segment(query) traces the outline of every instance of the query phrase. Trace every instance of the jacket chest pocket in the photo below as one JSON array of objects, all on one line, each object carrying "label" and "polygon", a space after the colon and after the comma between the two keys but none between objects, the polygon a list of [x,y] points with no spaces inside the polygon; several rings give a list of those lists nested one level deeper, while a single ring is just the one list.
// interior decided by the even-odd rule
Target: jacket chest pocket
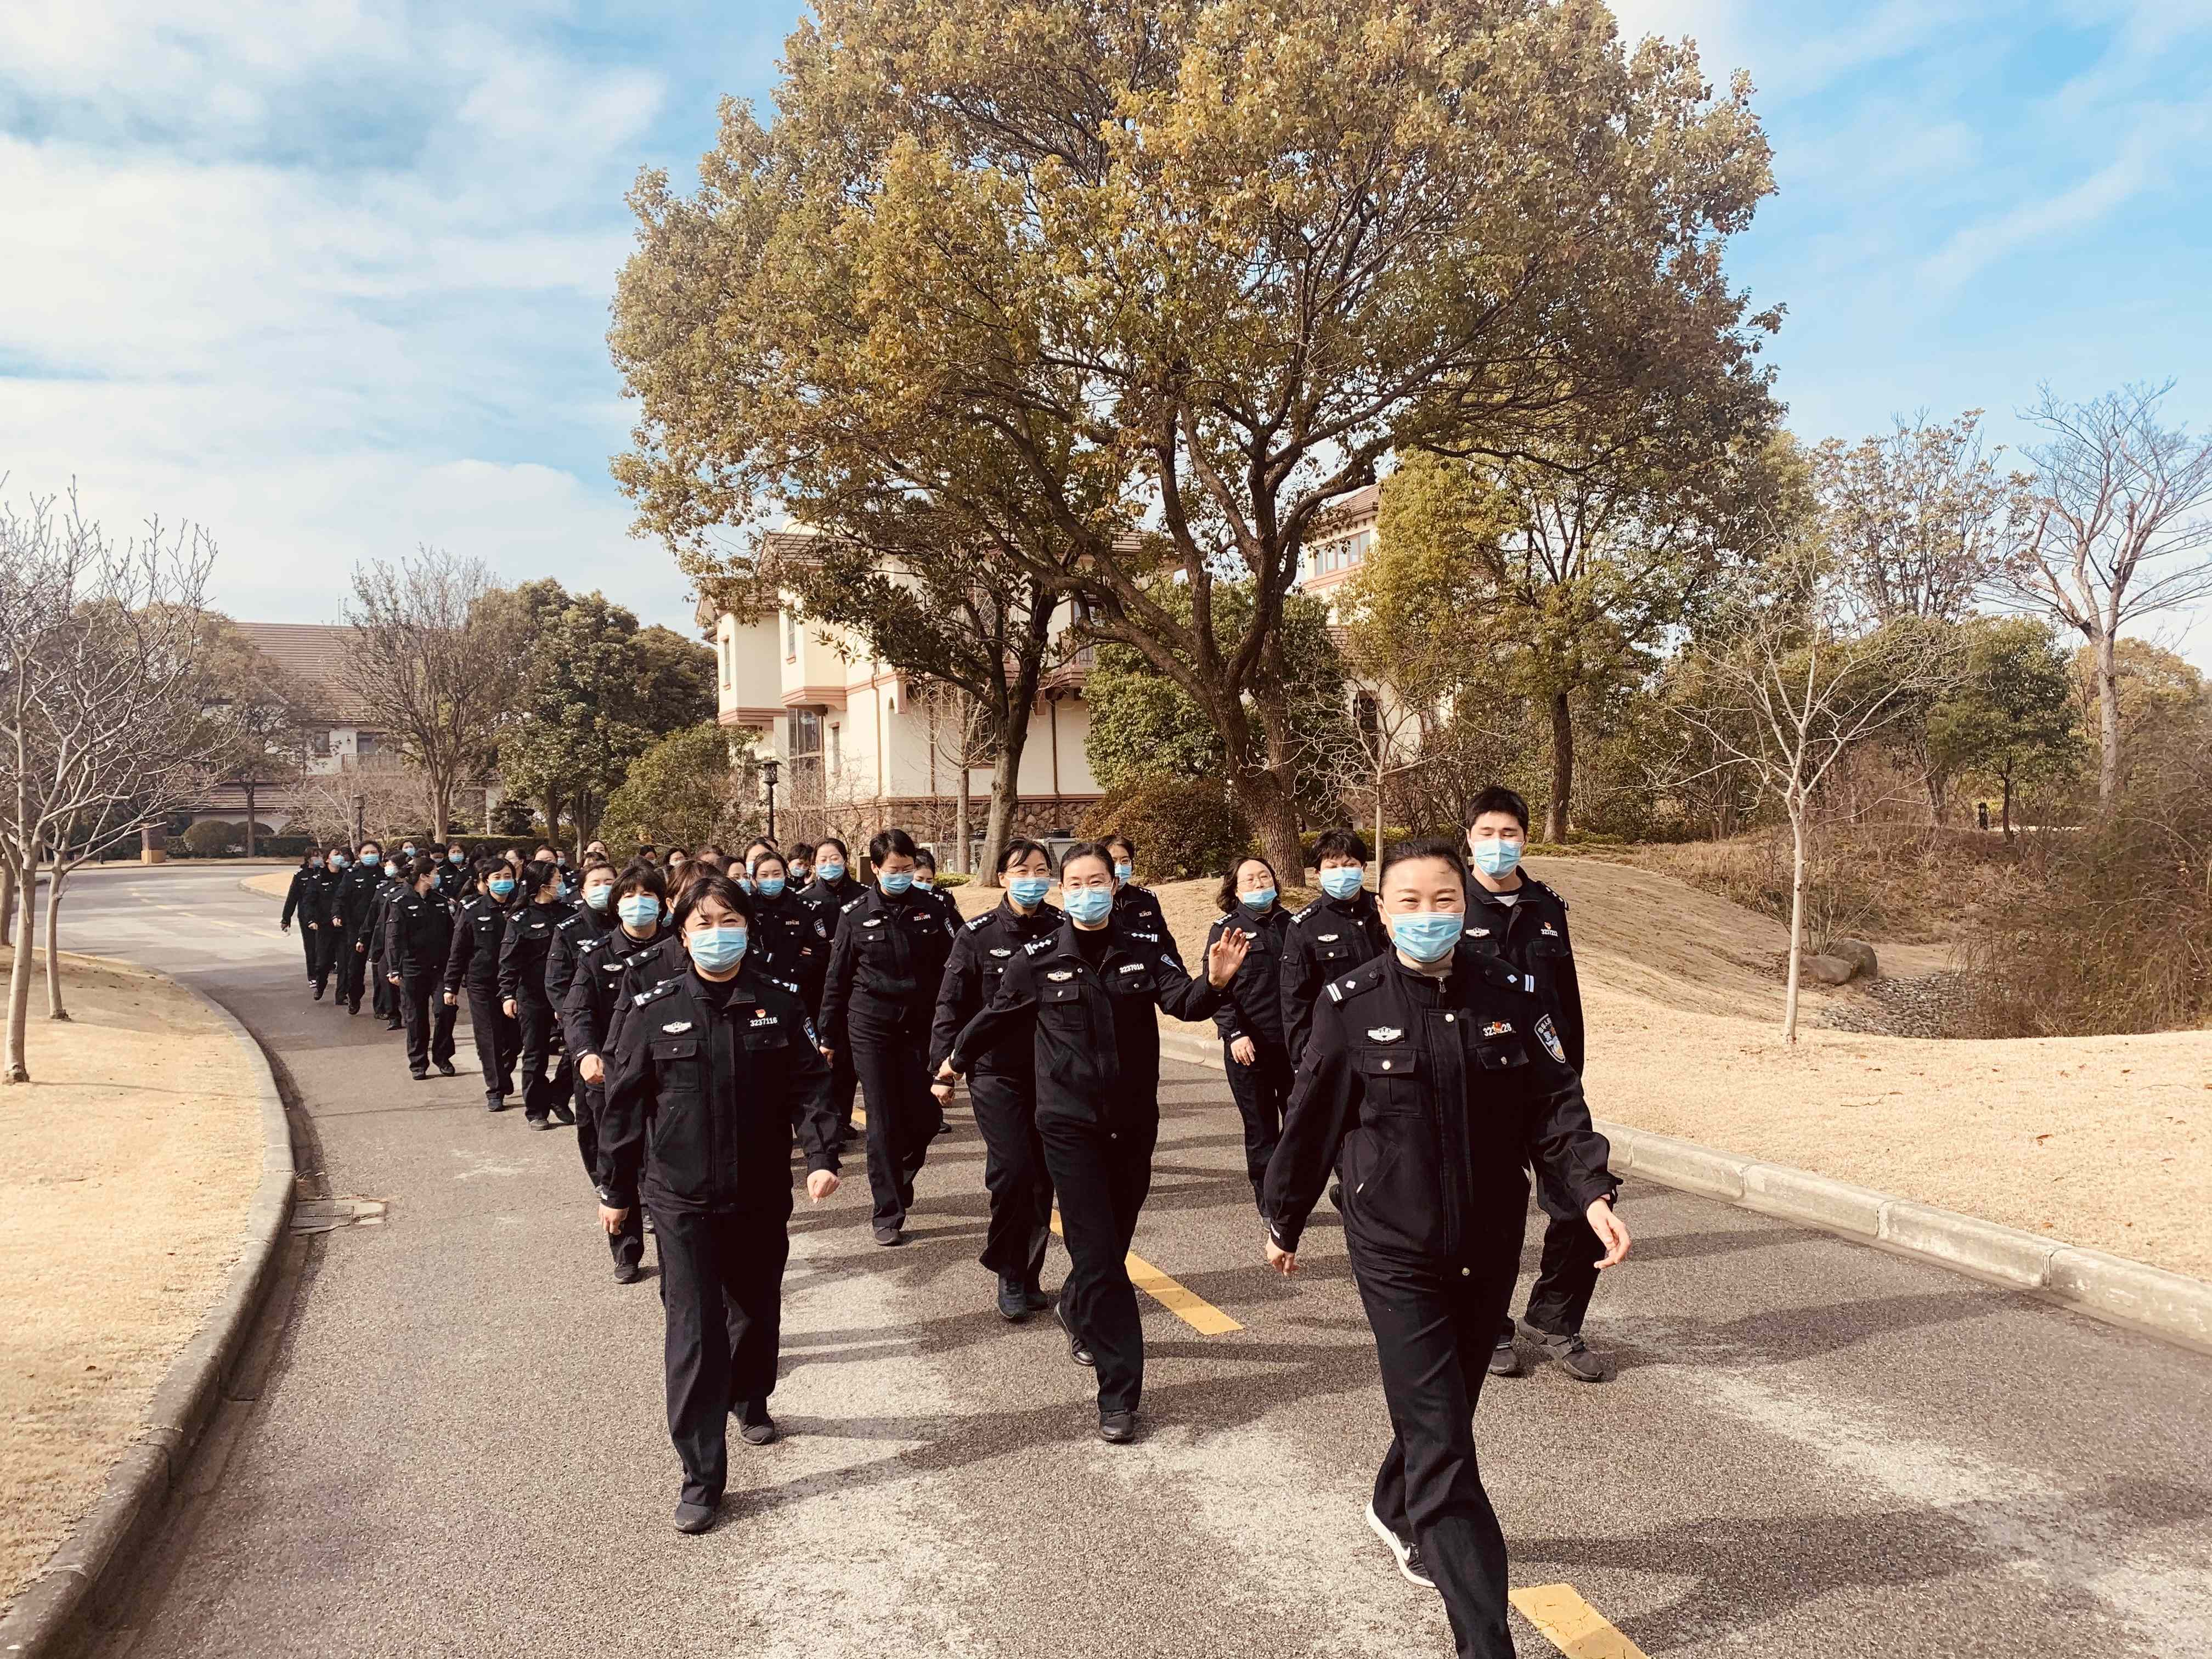
[{"label": "jacket chest pocket", "polygon": [[1361,1048],[1355,1053],[1355,1064],[1361,1077],[1367,1110],[1378,1115],[1426,1115],[1426,1103],[1423,1094],[1420,1055],[1409,1047]]},{"label": "jacket chest pocket", "polygon": [[649,1043],[656,1073],[664,1090],[696,1092],[700,1090],[704,1063],[702,1045],[696,1036],[668,1037],[656,1036]]},{"label": "jacket chest pocket", "polygon": [[1049,1029],[1057,1033],[1079,1033],[1085,1025],[1083,988],[1079,982],[1072,981],[1062,983],[1047,983],[1039,994],[1039,1019]]},{"label": "jacket chest pocket", "polygon": [[1106,985],[1109,994],[1118,998],[1137,998],[1150,1000],[1156,995],[1156,981],[1149,966],[1139,963],[1123,963],[1106,977]]},{"label": "jacket chest pocket", "polygon": [[1474,1061],[1482,1070],[1492,1072],[1510,1070],[1528,1065],[1528,1055],[1518,1042],[1510,1039],[1485,1039],[1472,1044],[1471,1052]]},{"label": "jacket chest pocket", "polygon": [[1323,942],[1316,942],[1313,949],[1313,959],[1321,969],[1324,978],[1333,978],[1357,965],[1353,946],[1349,941],[1340,938]]},{"label": "jacket chest pocket", "polygon": [[773,1024],[750,1025],[744,1034],[743,1048],[750,1054],[779,1051],[786,1048],[790,1041],[790,1033],[779,1017]]}]

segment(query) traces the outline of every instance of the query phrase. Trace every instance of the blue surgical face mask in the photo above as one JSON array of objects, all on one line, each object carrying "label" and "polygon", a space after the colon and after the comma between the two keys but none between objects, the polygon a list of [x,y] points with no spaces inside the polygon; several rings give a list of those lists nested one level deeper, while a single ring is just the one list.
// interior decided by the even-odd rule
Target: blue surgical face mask
[{"label": "blue surgical face mask", "polygon": [[704,972],[714,973],[723,972],[738,964],[747,948],[747,932],[743,925],[726,925],[689,932],[684,936],[686,947],[695,964]]},{"label": "blue surgical face mask", "polygon": [[915,890],[926,892],[933,890],[934,883],[932,878],[916,874],[913,879],[913,884]]},{"label": "blue surgical face mask", "polygon": [[1394,943],[1404,954],[1423,963],[1437,962],[1449,953],[1460,939],[1465,925],[1462,913],[1449,911],[1419,911],[1391,914],[1389,920]]},{"label": "blue surgical face mask", "polygon": [[1320,872],[1319,880],[1322,890],[1331,898],[1340,900],[1351,897],[1360,890],[1364,883],[1364,872],[1361,868],[1340,866],[1324,869]]},{"label": "blue surgical face mask", "polygon": [[836,860],[825,860],[816,866],[816,873],[821,880],[833,883],[842,878],[846,872],[846,866],[842,862]]},{"label": "blue surgical face mask", "polygon": [[755,882],[749,877],[741,876],[737,878],[737,883],[742,891],[750,894],[756,890]]},{"label": "blue surgical face mask", "polygon": [[1087,887],[1071,890],[1064,894],[1063,907],[1069,916],[1079,924],[1094,925],[1105,920],[1111,911],[1113,898],[1110,890],[1102,887]]},{"label": "blue surgical face mask", "polygon": [[448,861],[454,865],[462,865],[465,860],[465,852],[459,850],[454,850],[448,853]]},{"label": "blue surgical face mask", "polygon": [[1272,887],[1239,894],[1239,902],[1242,906],[1256,913],[1263,913],[1273,906],[1277,897],[1277,890]]},{"label": "blue surgical face mask", "polygon": [[633,928],[641,930],[657,922],[660,914],[660,900],[650,892],[633,892],[622,898],[617,908],[621,921]]},{"label": "blue surgical face mask", "polygon": [[495,899],[504,900],[511,896],[516,884],[514,879],[507,878],[494,878],[487,884],[489,893]]},{"label": "blue surgical face mask", "polygon": [[915,877],[912,872],[884,872],[879,876],[879,884],[884,891],[893,896],[905,894],[915,884]]},{"label": "blue surgical face mask", "polygon": [[334,854],[331,857],[330,863],[331,867],[343,870],[348,866],[349,860],[345,854]]},{"label": "blue surgical face mask", "polygon": [[1474,842],[1473,845],[1473,859],[1478,869],[1492,877],[1501,876],[1513,870],[1521,860],[1524,844],[1519,840],[1498,837]]},{"label": "blue surgical face mask", "polygon": [[325,861],[323,858],[319,856],[309,859],[309,867],[319,869],[323,868]]},{"label": "blue surgical face mask", "polygon": [[586,904],[593,910],[604,911],[607,908],[613,889],[612,882],[601,882],[587,885],[584,893]]},{"label": "blue surgical face mask", "polygon": [[412,844],[404,844],[402,851],[404,856],[410,860],[416,854],[416,848]]},{"label": "blue surgical face mask", "polygon": [[1033,908],[1042,902],[1052,884],[1049,878],[1038,876],[1017,876],[1008,880],[1008,891],[1016,902],[1027,908]]},{"label": "blue surgical face mask", "polygon": [[1113,867],[1114,877],[1119,881],[1127,882],[1132,878],[1133,872],[1133,866],[1132,863],[1125,861],[1117,861]]},{"label": "blue surgical face mask", "polygon": [[396,863],[387,862],[384,866],[384,873],[388,878],[397,878],[399,872],[399,866]]},{"label": "blue surgical face mask", "polygon": [[787,878],[780,876],[772,878],[763,877],[756,878],[753,884],[753,890],[764,898],[772,899],[781,896],[786,890]]}]

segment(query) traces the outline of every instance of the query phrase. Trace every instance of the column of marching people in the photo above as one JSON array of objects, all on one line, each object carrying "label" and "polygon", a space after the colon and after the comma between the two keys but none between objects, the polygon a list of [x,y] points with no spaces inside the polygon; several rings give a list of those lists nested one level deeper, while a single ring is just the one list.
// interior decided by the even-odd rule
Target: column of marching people
[{"label": "column of marching people", "polygon": [[[1472,1419],[1485,1377],[1523,1369],[1510,1311],[1533,1174],[1547,1232],[1522,1329],[1566,1375],[1595,1382],[1607,1375],[1580,1331],[1600,1272],[1628,1253],[1607,1153],[1582,1095],[1583,1016],[1564,900],[1518,868],[1528,813],[1517,794],[1495,787],[1477,797],[1462,838],[1406,842],[1376,860],[1356,830],[1328,830],[1313,850],[1320,898],[1290,915],[1280,874],[1259,856],[1231,863],[1196,972],[1188,968],[1125,836],[1063,848],[1015,838],[1000,855],[996,906],[964,920],[922,847],[899,829],[874,835],[860,869],[843,843],[639,850],[619,868],[594,842],[575,864],[550,845],[472,858],[458,845],[336,846],[302,860],[283,916],[301,927],[312,996],[403,1030],[410,1076],[455,1076],[455,1018],[465,1005],[490,1111],[519,1101],[531,1128],[573,1125],[619,1283],[643,1278],[648,1235],[661,1273],[667,1420],[682,1474],[674,1523],[691,1534],[714,1525],[727,1482],[727,1424],[750,1446],[773,1443],[781,1290],[796,1186],[817,1204],[839,1190],[845,1152],[862,1143],[874,1244],[902,1248],[921,1170],[963,1081],[984,1152],[989,1217],[981,1256],[1006,1322],[1052,1314],[1073,1362],[1095,1372],[1098,1437],[1118,1445],[1138,1438],[1146,1360],[1139,1301],[1126,1265],[1148,1191],[1159,1126],[1160,1018],[1215,1025],[1238,1115],[1260,1255],[1292,1275],[1309,1214],[1328,1193],[1376,1345],[1392,1434],[1364,1516],[1406,1577],[1441,1593],[1461,1656],[1508,1656],[1504,1541],[1478,1474]],[[1044,1282],[1055,1215],[1069,1261],[1055,1295]]]}]

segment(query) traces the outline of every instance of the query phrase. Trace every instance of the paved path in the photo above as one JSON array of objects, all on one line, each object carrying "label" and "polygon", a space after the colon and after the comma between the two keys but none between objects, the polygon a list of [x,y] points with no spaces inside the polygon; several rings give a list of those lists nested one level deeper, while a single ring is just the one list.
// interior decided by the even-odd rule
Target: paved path
[{"label": "paved path", "polygon": [[[1243,1328],[1207,1337],[1149,1300],[1146,1437],[1128,1449],[1096,1442],[1087,1385],[1048,1324],[1002,1325],[979,1267],[981,1146],[962,1112],[922,1176],[914,1247],[893,1255],[872,1245],[860,1186],[796,1221],[777,1413],[790,1437],[759,1452],[733,1442],[730,1519],[702,1540],[670,1530],[676,1473],[661,1415],[656,1297],[612,1284],[571,1137],[484,1114],[477,1079],[410,1083],[394,1036],[305,998],[295,944],[229,874],[166,871],[88,878],[69,897],[72,948],[137,958],[185,977],[232,1006],[276,1054],[313,1120],[331,1192],[388,1203],[388,1220],[316,1242],[268,1384],[194,1524],[168,1543],[159,1583],[107,1656],[738,1655],[871,1659],[891,1654],[1259,1656],[1449,1654],[1441,1603],[1399,1579],[1360,1516],[1385,1430],[1372,1352],[1334,1231],[1318,1221],[1296,1285],[1267,1272],[1241,1175],[1237,1122],[1217,1075],[1170,1066],[1157,1184],[1136,1249]],[[1486,1394],[1480,1433],[1519,1587],[1566,1583],[1650,1656],[2069,1656],[2155,1659],[2212,1648],[2212,1362],[1912,1261],[1632,1182],[1637,1257],[1601,1290],[1589,1334],[1621,1364],[1617,1382],[1593,1389],[1547,1370]],[[1521,1624],[1524,1654],[1553,1650]]]}]

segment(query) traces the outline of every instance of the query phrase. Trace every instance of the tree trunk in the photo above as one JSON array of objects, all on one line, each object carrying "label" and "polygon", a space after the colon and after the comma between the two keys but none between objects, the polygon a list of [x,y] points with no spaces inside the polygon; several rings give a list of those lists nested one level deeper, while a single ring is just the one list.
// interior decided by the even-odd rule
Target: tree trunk
[{"label": "tree trunk", "polygon": [[1796,1043],[1802,971],[1806,872],[1805,803],[1793,800],[1790,811],[1793,837],[1793,870],[1787,976],[1783,1034],[1785,1043]]},{"label": "tree trunk", "polygon": [[44,963],[48,1018],[67,1022],[70,1018],[63,1006],[58,951],[58,913],[66,872],[58,857],[50,871],[50,884],[46,908],[45,945]]},{"label": "tree trunk", "polygon": [[18,869],[17,913],[18,928],[9,978],[6,1030],[7,1056],[4,1072],[0,1072],[0,1082],[14,1084],[30,1080],[24,1054],[35,920],[35,874],[37,850],[33,848],[28,870]]},{"label": "tree trunk", "polygon": [[1564,690],[1553,693],[1551,713],[1552,735],[1552,787],[1546,810],[1543,838],[1548,843],[1564,844],[1569,830],[1574,763],[1573,735],[1569,694]]},{"label": "tree trunk", "polygon": [[2112,632],[2107,628],[2094,642],[2095,672],[2099,696],[2100,748],[2099,787],[2100,813],[2109,813],[2115,805],[2121,777],[2121,746],[2117,692],[2116,643]]},{"label": "tree trunk", "polygon": [[[1018,711],[1005,722],[1000,752],[996,757],[981,856],[975,874],[980,884],[995,887],[1000,884],[999,871],[1006,846],[1012,837],[1014,817],[1021,799],[1018,785],[1019,769],[1029,732],[1029,702],[1018,702]],[[1017,694],[1025,686],[1033,697],[1036,676],[1024,673],[1018,678]]]},{"label": "tree trunk", "polygon": [[2004,839],[2009,842],[2013,838],[2010,809],[2013,797],[2013,786],[2011,778],[2008,775],[2001,775],[2002,802],[2002,823]]},{"label": "tree trunk", "polygon": [[971,817],[969,803],[969,769],[963,763],[957,771],[957,791],[954,830],[955,849],[953,868],[963,874],[972,874],[970,854],[971,845]]},{"label": "tree trunk", "polygon": [[1303,878],[1304,852],[1293,793],[1279,768],[1231,767],[1231,782],[1238,799],[1258,834],[1261,854],[1276,870],[1297,869]]},{"label": "tree trunk", "polygon": [[249,777],[244,782],[246,811],[245,846],[245,856],[250,860],[256,855],[255,829],[255,817],[257,784]]},{"label": "tree trunk", "polygon": [[1925,784],[1930,807],[1932,824],[1939,828],[1946,824],[1948,815],[1948,778],[1930,770],[1925,776]]},{"label": "tree trunk", "polygon": [[0,855],[0,946],[7,946],[12,942],[15,925],[15,878],[12,860]]}]

